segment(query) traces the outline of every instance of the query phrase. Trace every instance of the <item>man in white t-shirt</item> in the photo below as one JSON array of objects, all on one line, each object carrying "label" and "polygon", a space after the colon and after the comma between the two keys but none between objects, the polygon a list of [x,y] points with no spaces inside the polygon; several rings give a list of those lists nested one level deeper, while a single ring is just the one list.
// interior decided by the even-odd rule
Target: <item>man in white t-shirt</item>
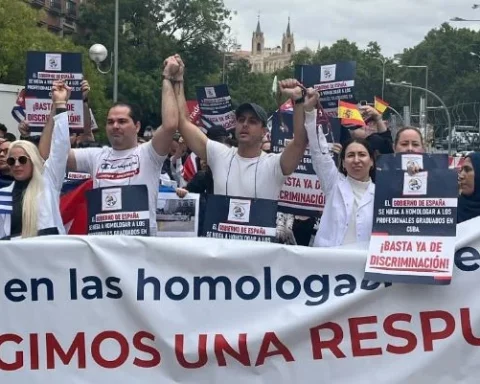
[{"label": "man in white t-shirt", "polygon": [[[264,109],[255,103],[243,103],[236,111],[237,124],[235,130],[235,134],[238,144],[238,148],[231,148],[211,140],[196,126],[189,121],[185,113],[180,112],[179,130],[187,145],[200,158],[206,160],[212,171],[214,182],[214,194],[221,195],[278,200],[279,194],[287,176],[293,173],[303,157],[307,144],[307,138],[304,126],[304,108],[302,104],[315,106],[318,100],[318,93],[311,89],[304,93],[297,80],[291,79],[279,82],[280,89],[283,95],[291,98],[294,102],[294,137],[281,154],[267,154],[262,151],[262,139],[268,133],[267,122],[267,115]],[[175,91],[179,111],[184,111],[186,104],[183,87],[183,83],[175,83]],[[184,65],[180,57],[175,55],[180,66],[180,73],[183,73]]]},{"label": "man in white t-shirt", "polygon": [[151,141],[138,145],[137,140],[137,135],[141,127],[139,117],[133,107],[126,103],[116,103],[109,111],[107,118],[106,131],[111,147],[76,149],[70,150],[67,166],[69,171],[79,171],[91,173],[93,179],[93,188],[133,185],[146,185],[148,190],[149,202],[151,236],[156,236],[156,210],[160,176],[163,163],[169,152],[173,137],[178,125],[178,110],[175,103],[170,102],[175,99],[172,79],[178,74],[179,63],[172,57],[165,61],[164,78],[162,85],[162,112],[163,124],[155,133]]}]

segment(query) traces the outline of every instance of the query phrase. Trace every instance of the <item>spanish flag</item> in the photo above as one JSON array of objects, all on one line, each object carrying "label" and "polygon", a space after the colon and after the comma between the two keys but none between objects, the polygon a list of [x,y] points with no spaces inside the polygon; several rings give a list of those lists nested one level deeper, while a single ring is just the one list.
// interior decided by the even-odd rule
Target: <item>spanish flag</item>
[{"label": "spanish flag", "polygon": [[390,105],[379,97],[375,97],[374,100],[374,107],[379,113],[383,114],[388,107]]},{"label": "spanish flag", "polygon": [[366,125],[358,108],[357,105],[348,103],[340,100],[338,106],[338,116],[341,120],[341,124],[344,125],[365,126]]}]

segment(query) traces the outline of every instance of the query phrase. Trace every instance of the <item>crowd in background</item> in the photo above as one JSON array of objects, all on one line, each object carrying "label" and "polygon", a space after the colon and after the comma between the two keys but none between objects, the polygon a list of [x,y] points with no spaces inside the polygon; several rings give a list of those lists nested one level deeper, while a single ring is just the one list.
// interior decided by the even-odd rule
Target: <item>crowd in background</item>
[{"label": "crowd in background", "polygon": [[[339,143],[328,144],[322,129],[317,128],[318,93],[312,89],[305,89],[297,80],[287,79],[279,82],[280,93],[292,100],[294,136],[281,154],[271,153],[270,133],[267,128],[268,115],[261,106],[251,103],[241,104],[235,111],[237,124],[234,130],[227,132],[222,126],[212,126],[206,133],[189,121],[184,93],[183,76],[185,65],[179,55],[165,59],[162,86],[162,126],[157,129],[148,126],[141,137],[140,113],[132,103],[117,103],[110,109],[104,126],[110,144],[103,146],[96,141],[92,130],[88,97],[90,86],[87,81],[82,82],[85,122],[84,132],[70,134],[66,109],[70,91],[64,80],[53,84],[51,114],[41,136],[33,136],[25,122],[19,124],[19,140],[0,124],[0,238],[7,239],[69,233],[59,210],[60,197],[65,191],[65,176],[68,171],[88,172],[93,188],[126,185],[147,185],[151,225],[154,233],[157,194],[161,184],[175,185],[177,196],[184,198],[189,192],[200,194],[200,228],[203,222],[210,195],[220,195],[277,200],[286,178],[294,172],[303,157],[308,144],[314,170],[326,197],[326,203],[321,218],[277,213],[277,239],[279,243],[327,247],[366,241],[371,235],[375,189],[376,159],[379,155],[393,153],[425,153],[425,142],[420,131],[414,127],[402,127],[393,138],[380,113],[371,106],[358,106],[367,126],[342,126]],[[458,223],[480,215],[480,165],[480,153],[469,153],[459,171]],[[107,170],[109,163],[133,158],[139,159],[132,173]],[[414,173],[422,169],[410,169]]]}]

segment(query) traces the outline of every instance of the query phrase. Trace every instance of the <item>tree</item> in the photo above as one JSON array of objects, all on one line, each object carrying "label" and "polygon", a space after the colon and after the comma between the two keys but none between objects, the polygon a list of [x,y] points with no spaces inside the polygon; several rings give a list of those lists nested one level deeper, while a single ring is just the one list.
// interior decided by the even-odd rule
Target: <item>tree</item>
[{"label": "tree", "polygon": [[[165,58],[175,53],[181,53],[187,67],[185,82],[187,97],[195,97],[195,85],[204,85],[212,76],[220,71],[221,65],[220,45],[228,29],[227,22],[231,14],[220,0],[121,0],[119,5],[121,33],[119,40],[119,100],[129,101],[141,105],[143,110],[143,125],[157,125],[161,122],[160,109],[162,64]],[[76,41],[86,47],[98,42],[113,48],[114,34],[113,22],[114,10],[114,1],[90,0],[81,6],[79,24],[86,33],[76,36]],[[111,73],[108,77],[108,92],[112,89],[113,78]]]},{"label": "tree", "polygon": [[235,106],[239,105],[246,102],[251,102],[259,104],[267,110],[267,112],[274,112],[277,108],[276,101],[271,93],[274,76],[271,74],[255,73],[251,72],[251,67],[247,59],[241,59],[234,62],[231,66],[228,72],[228,84],[230,93]]},{"label": "tree", "polygon": [[21,0],[0,0],[0,45],[1,49],[0,62],[0,83],[15,84],[21,85],[25,83],[26,75],[26,52],[31,50],[36,51],[65,52],[82,52],[84,74],[93,86],[91,94],[89,98],[97,120],[100,125],[105,121],[107,102],[105,96],[105,83],[103,78],[96,70],[88,58],[88,54],[85,48],[74,44],[71,40],[57,36],[49,32],[46,28],[38,27],[38,23],[42,18],[43,14],[33,9]]}]

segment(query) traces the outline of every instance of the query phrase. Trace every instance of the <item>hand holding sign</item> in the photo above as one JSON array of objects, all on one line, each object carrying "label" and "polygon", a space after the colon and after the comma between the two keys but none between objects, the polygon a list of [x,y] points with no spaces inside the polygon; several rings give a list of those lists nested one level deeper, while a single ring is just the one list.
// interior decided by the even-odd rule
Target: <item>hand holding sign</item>
[{"label": "hand holding sign", "polygon": [[52,91],[52,99],[53,103],[57,106],[60,105],[60,107],[65,108],[66,108],[66,104],[70,96],[71,92],[71,88],[67,85],[66,84],[64,80],[58,80],[60,81],[55,81],[53,82]]},{"label": "hand holding sign", "polygon": [[300,83],[295,79],[285,79],[287,80],[283,80],[278,83],[280,92],[283,95],[294,100],[296,100],[301,99],[303,95],[302,92],[302,88]]},{"label": "hand holding sign", "polygon": [[24,120],[23,120],[19,123],[18,127],[18,131],[20,132],[21,137],[29,137],[30,135],[30,131],[29,124]]},{"label": "hand holding sign", "polygon": [[81,89],[82,93],[83,101],[87,101],[88,99],[88,95],[90,91],[90,86],[87,80],[83,80],[81,83]]}]

